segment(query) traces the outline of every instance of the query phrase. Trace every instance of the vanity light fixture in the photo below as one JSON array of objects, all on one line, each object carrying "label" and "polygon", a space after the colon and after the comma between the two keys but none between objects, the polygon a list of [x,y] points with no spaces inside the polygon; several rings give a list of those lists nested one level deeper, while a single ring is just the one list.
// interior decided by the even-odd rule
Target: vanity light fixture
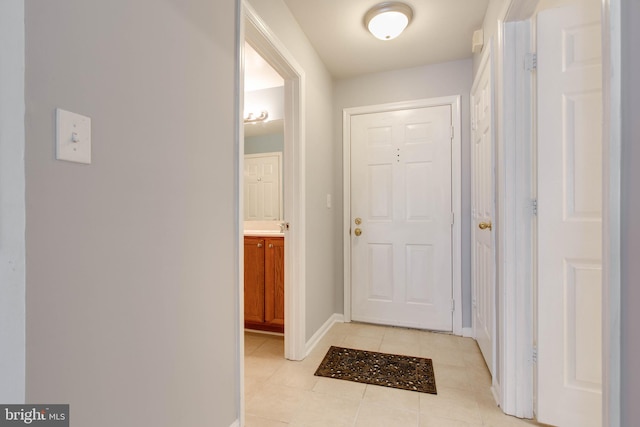
[{"label": "vanity light fixture", "polygon": [[365,14],[364,21],[366,28],[377,38],[381,40],[390,40],[395,38],[401,34],[411,21],[413,14],[411,7],[404,3],[396,2],[383,2],[373,7]]},{"label": "vanity light fixture", "polygon": [[259,114],[253,113],[255,112],[250,112],[244,116],[244,122],[245,124],[250,123],[266,122],[269,116],[268,111],[264,110],[262,110]]}]

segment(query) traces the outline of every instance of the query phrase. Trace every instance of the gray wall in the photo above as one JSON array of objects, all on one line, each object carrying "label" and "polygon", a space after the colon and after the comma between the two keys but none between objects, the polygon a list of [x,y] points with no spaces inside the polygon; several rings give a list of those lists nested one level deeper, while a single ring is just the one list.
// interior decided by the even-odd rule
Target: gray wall
[{"label": "gray wall", "polygon": [[305,277],[306,309],[306,337],[307,341],[334,313],[334,296],[335,288],[332,281],[337,275],[337,267],[334,255],[337,247],[341,244],[330,231],[340,226],[336,214],[337,208],[330,209],[326,208],[326,195],[335,191],[335,182],[341,177],[336,172],[334,161],[335,146],[332,136],[332,79],[322,62],[286,6],[282,0],[255,0],[250,2],[256,12],[304,70],[305,76],[305,162],[304,167],[306,176],[305,188],[306,232],[306,273]]},{"label": "gray wall", "polygon": [[[340,147],[335,152],[336,181],[334,191],[341,197],[334,197],[335,208],[339,223],[342,224],[343,205],[342,200],[342,112],[345,108],[454,95],[461,95],[462,123],[462,263],[462,291],[463,327],[471,327],[471,288],[470,269],[471,264],[470,239],[470,146],[469,113],[470,93],[472,82],[472,59],[371,74],[358,77],[336,81],[334,89],[334,139],[340,142]],[[343,312],[343,290],[344,286],[342,274],[343,260],[343,247],[339,245],[335,255],[339,274],[334,279],[337,284],[335,306],[336,312]],[[335,228],[335,240],[342,243],[342,230],[341,225]]]},{"label": "gray wall", "polygon": [[640,222],[637,217],[640,210],[640,123],[637,116],[640,111],[640,57],[637,52],[640,41],[640,3],[636,0],[621,0],[622,9],[622,151],[622,248],[621,269],[622,283],[622,329],[621,333],[622,347],[622,362],[621,366],[622,380],[621,400],[622,410],[622,426],[636,426],[640,417],[640,406],[637,401],[640,394],[640,371],[638,362],[640,358],[640,311],[636,305],[640,300]]},{"label": "gray wall", "polygon": [[255,154],[273,152],[283,152],[284,148],[284,135],[281,133],[275,133],[273,134],[260,135],[249,137],[245,137],[244,141],[245,145],[245,154]]},{"label": "gray wall", "polygon": [[25,395],[25,231],[24,124],[25,107],[24,102],[24,0],[0,0],[0,380],[0,403],[24,403]]},{"label": "gray wall", "polygon": [[[71,404],[72,425],[97,427],[130,426],[229,426],[238,418],[237,283],[238,248],[235,126],[236,6],[234,0],[60,0],[52,1],[26,0],[26,152],[27,288],[26,397],[28,402]],[[54,160],[54,114],[56,106],[92,117],[93,164],[82,165]]]}]

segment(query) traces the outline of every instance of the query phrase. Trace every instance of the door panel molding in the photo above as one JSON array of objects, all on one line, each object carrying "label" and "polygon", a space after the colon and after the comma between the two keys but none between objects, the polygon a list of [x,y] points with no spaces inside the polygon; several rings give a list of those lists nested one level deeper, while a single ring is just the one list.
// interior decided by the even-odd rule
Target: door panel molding
[{"label": "door panel molding", "polygon": [[351,172],[351,117],[355,115],[396,111],[410,109],[440,106],[450,106],[452,115],[452,130],[453,134],[451,150],[452,160],[452,206],[454,217],[454,223],[452,229],[452,258],[453,304],[455,308],[453,318],[453,334],[462,335],[462,300],[461,259],[462,255],[461,244],[462,235],[461,230],[461,204],[461,95],[443,97],[424,99],[402,102],[372,105],[348,108],[343,110],[343,204],[344,208],[343,223],[344,271],[344,317],[346,322],[351,321],[351,241],[350,237],[351,221],[351,184],[350,180]]}]

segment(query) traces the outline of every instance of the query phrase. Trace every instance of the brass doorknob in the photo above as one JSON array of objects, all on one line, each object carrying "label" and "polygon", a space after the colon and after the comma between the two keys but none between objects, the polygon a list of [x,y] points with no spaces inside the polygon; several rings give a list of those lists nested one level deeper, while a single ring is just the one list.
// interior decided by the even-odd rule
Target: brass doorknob
[{"label": "brass doorknob", "polygon": [[487,229],[492,230],[492,223],[490,222],[480,222],[478,225],[478,227],[482,230],[483,230]]},{"label": "brass doorknob", "polygon": [[354,231],[354,232],[356,236],[360,236],[362,234],[362,230],[360,228],[356,228]]},{"label": "brass doorknob", "polygon": [[354,221],[356,225],[360,225],[362,223],[362,219],[358,217],[359,218],[355,218],[355,221]]}]

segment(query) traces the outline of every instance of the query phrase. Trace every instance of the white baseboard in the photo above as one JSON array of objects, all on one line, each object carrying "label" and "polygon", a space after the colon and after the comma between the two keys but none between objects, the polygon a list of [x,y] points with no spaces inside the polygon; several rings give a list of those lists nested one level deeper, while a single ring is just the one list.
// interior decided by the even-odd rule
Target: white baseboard
[{"label": "white baseboard", "polygon": [[231,427],[240,427],[240,421],[238,420],[234,421],[230,426]]},{"label": "white baseboard", "polygon": [[334,313],[314,334],[311,338],[307,341],[305,351],[305,357],[309,355],[318,343],[331,328],[335,323],[344,323],[344,315],[342,314]]},{"label": "white baseboard", "polygon": [[473,334],[473,328],[462,328],[462,336],[464,337],[475,338]]}]

